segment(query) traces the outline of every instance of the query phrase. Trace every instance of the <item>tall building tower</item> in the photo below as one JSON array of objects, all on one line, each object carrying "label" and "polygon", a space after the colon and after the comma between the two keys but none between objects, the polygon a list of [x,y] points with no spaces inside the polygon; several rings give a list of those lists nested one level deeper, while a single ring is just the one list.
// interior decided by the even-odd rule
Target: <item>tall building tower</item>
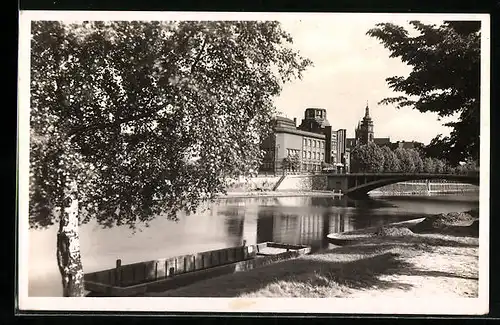
[{"label": "tall building tower", "polygon": [[356,128],[355,131],[356,144],[362,145],[367,144],[374,141],[374,133],[373,122],[369,114],[369,110],[368,103],[365,109],[365,115]]},{"label": "tall building tower", "polygon": [[316,133],[325,134],[325,145],[323,149],[324,161],[327,163],[331,163],[332,158],[331,154],[332,148],[332,127],[329,122],[327,118],[327,114],[326,109],[320,108],[307,108],[305,111],[305,116],[298,128],[300,130]]}]

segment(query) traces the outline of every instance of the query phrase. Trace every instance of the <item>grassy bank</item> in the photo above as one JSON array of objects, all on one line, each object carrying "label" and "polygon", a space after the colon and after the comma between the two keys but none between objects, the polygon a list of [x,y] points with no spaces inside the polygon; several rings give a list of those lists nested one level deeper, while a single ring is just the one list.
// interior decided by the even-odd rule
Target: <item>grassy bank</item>
[{"label": "grassy bank", "polygon": [[[364,234],[369,235],[365,240],[348,246],[340,247],[291,260],[281,262],[245,272],[224,276],[193,284],[189,286],[161,293],[150,293],[151,296],[223,297],[308,297],[312,298],[329,297],[422,297],[478,297],[478,247],[477,224],[471,225],[474,216],[468,222],[449,222],[445,225],[434,220],[429,219],[400,224],[394,228],[374,229],[364,230]],[[408,227],[418,229],[419,233],[413,232]],[[357,231],[352,235],[361,235],[363,231]]]}]

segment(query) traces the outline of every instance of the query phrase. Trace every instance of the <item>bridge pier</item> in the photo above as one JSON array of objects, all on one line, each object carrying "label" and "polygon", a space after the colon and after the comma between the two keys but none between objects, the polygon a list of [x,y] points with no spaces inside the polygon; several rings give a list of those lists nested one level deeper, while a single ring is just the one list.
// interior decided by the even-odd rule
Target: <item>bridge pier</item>
[{"label": "bridge pier", "polygon": [[327,178],[327,189],[331,191],[335,191],[337,194],[340,190],[343,194],[344,193],[348,190],[349,186],[348,183],[348,178],[343,175],[332,175]]},{"label": "bridge pier", "polygon": [[352,199],[365,199],[369,197],[369,196],[368,192],[364,192],[360,191],[361,192],[352,192],[345,194],[347,196]]}]

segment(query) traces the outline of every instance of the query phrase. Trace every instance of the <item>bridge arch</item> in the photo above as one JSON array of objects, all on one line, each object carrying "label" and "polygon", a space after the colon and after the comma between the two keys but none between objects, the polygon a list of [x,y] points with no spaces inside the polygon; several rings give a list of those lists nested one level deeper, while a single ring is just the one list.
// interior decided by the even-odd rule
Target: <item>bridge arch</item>
[{"label": "bridge arch", "polygon": [[[369,191],[388,185],[406,181],[430,179],[443,179],[453,181],[458,181],[464,183],[475,185],[479,185],[479,175],[465,175],[443,174],[380,174],[374,175],[366,174],[359,175],[351,174],[350,177],[358,177],[357,185],[349,188],[343,194],[353,197],[356,196],[366,196]],[[368,175],[369,175],[370,181],[365,181]]]}]

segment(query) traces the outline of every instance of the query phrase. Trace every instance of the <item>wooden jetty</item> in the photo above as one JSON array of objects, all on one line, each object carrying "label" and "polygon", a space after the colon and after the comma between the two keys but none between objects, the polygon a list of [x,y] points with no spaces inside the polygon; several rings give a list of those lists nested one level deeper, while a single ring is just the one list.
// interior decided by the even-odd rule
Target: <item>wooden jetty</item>
[{"label": "wooden jetty", "polygon": [[147,292],[164,291],[188,285],[195,282],[222,275],[245,271],[282,260],[293,258],[301,255],[310,253],[311,247],[303,245],[293,245],[270,242],[265,242],[254,245],[242,246],[209,251],[199,253],[130,264],[122,265],[118,259],[115,268],[91,273],[85,273],[84,278],[85,290],[90,291],[89,296],[138,296]]}]

